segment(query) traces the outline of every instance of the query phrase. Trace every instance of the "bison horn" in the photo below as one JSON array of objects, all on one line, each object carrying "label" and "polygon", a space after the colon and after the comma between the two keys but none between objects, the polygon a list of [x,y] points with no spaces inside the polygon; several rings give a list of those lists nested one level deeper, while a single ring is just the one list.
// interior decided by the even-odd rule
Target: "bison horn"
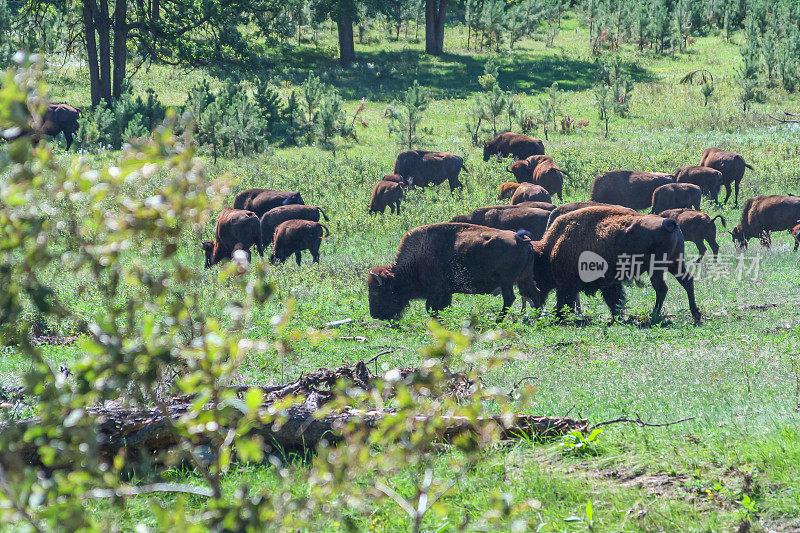
[{"label": "bison horn", "polygon": [[509,165],[506,170],[511,173],[513,173],[512,169],[511,171],[511,166]]},{"label": "bison horn", "polygon": [[370,275],[374,277],[377,281],[379,286],[381,286],[383,282],[383,279],[376,273],[372,271],[370,271]]}]

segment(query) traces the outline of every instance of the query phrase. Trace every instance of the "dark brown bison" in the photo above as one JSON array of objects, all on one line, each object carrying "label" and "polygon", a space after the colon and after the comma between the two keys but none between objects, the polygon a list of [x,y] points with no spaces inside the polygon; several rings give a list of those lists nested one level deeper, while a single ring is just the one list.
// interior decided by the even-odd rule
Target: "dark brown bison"
[{"label": "dark brown bison", "polygon": [[[552,210],[547,224],[547,228],[560,216],[586,207],[601,206],[607,206],[612,205],[599,202],[589,201],[585,201],[583,202],[572,202],[563,204]],[[635,213],[634,209],[629,211]]]},{"label": "dark brown bison", "polygon": [[381,180],[373,187],[369,209],[370,213],[379,213],[383,214],[386,208],[389,207],[392,214],[396,213],[400,215],[400,206],[404,192],[401,184],[393,181]]},{"label": "dark brown bison", "polygon": [[458,178],[461,170],[468,172],[461,157],[452,153],[417,150],[405,150],[398,155],[394,166],[394,173],[402,177],[409,186],[415,186],[424,187],[432,185],[438,185],[447,180],[451,190],[464,187]]},{"label": "dark brown bison", "polygon": [[259,217],[263,216],[266,212],[277,207],[289,205],[304,205],[303,199],[299,192],[293,191],[281,191],[258,188],[253,188],[242,191],[236,195],[233,205],[234,209],[243,209],[253,211]]},{"label": "dark brown bison", "polygon": [[720,219],[724,228],[726,225],[726,219],[721,215],[717,215],[712,218],[707,214],[699,211],[687,209],[670,209],[659,212],[659,216],[666,218],[676,219],[686,242],[692,242],[697,246],[699,253],[697,261],[701,261],[707,250],[704,241],[707,242],[713,253],[715,260],[718,253],[719,247],[716,241],[716,229],[715,220]]},{"label": "dark brown bison", "polygon": [[798,220],[798,224],[788,231],[795,241],[794,246],[794,250],[796,253],[800,244],[800,220]]},{"label": "dark brown bison", "polygon": [[533,155],[543,155],[545,152],[543,143],[540,139],[536,139],[520,134],[506,132],[498,135],[491,141],[485,143],[483,155],[484,161],[488,161],[493,154],[502,157],[506,157],[510,155],[518,159],[524,159]]},{"label": "dark brown bison", "polygon": [[540,292],[539,306],[543,305],[549,293],[555,288],[557,295],[557,310],[560,314],[565,307],[577,311],[578,293],[595,294],[599,289],[614,318],[622,314],[625,298],[622,283],[633,279],[640,274],[648,273],[656,293],[656,301],[651,320],[658,321],[667,292],[667,286],[663,278],[665,270],[669,271],[686,290],[693,319],[698,322],[702,315],[695,302],[693,277],[686,271],[683,259],[684,239],[676,221],[656,215],[644,215],[614,206],[595,206],[577,210],[557,218],[540,241],[534,242],[536,260],[534,267],[535,280]]},{"label": "dark brown bison", "polygon": [[726,151],[716,148],[708,148],[703,151],[701,158],[700,166],[710,167],[719,171],[722,173],[722,183],[725,187],[726,191],[726,196],[722,204],[726,204],[731,194],[731,184],[734,184],[735,196],[735,207],[738,207],[738,198],[740,183],[743,177],[746,168],[753,170],[753,167],[746,163],[741,155],[737,153]]},{"label": "dark brown bison", "polygon": [[390,174],[383,177],[382,181],[394,182],[402,185],[406,184],[402,177],[396,174]]},{"label": "dark brown bison", "polygon": [[533,239],[539,239],[544,233],[550,212],[541,209],[513,206],[478,208],[468,215],[454,217],[450,222],[459,223],[467,223],[486,226],[492,228],[512,231],[523,230],[527,231]]},{"label": "dark brown bison", "polygon": [[69,150],[73,141],[73,137],[79,128],[80,109],[66,104],[51,103],[47,106],[40,122],[34,121],[32,127],[23,130],[11,135],[7,139],[12,140],[29,135],[33,142],[38,142],[43,134],[52,137],[56,137],[59,133],[63,133],[66,143],[66,149]]},{"label": "dark brown bison", "polygon": [[723,182],[723,176],[721,172],[713,168],[700,166],[685,166],[676,170],[673,176],[676,183],[688,183],[696,185],[700,187],[703,193],[716,203],[718,203],[718,195]]},{"label": "dark brown bison", "polygon": [[501,199],[511,198],[511,204],[514,205],[525,202],[540,202],[551,203],[552,198],[548,191],[543,187],[539,185],[525,182],[520,184],[516,183],[508,183],[502,184],[499,197]]},{"label": "dark brown bison", "polygon": [[283,222],[276,227],[274,234],[274,245],[273,252],[270,256],[270,263],[282,263],[294,253],[297,264],[301,266],[301,250],[307,250],[311,253],[313,262],[319,262],[319,250],[323,239],[329,235],[329,229],[324,225],[314,221],[293,219]]},{"label": "dark brown bison", "polygon": [[559,199],[562,199],[564,175],[569,175],[567,171],[559,168],[549,156],[533,156],[521,161],[517,161],[508,169],[520,183],[527,182],[537,184],[543,187],[552,195],[558,195]]},{"label": "dark brown bison", "polygon": [[522,296],[536,300],[537,290],[533,282],[533,257],[530,238],[522,232],[503,231],[479,225],[459,223],[443,223],[418,227],[408,232],[401,241],[395,262],[391,265],[380,266],[371,270],[367,279],[370,313],[373,318],[386,320],[398,318],[412,300],[425,298],[427,311],[435,313],[450,305],[453,293],[474,294],[491,294],[499,285],[503,299],[503,306],[498,320],[502,320],[515,299],[513,287],[517,283]]},{"label": "dark brown bison", "polygon": [[594,180],[590,196],[590,200],[603,203],[622,206],[638,210],[644,209],[651,206],[653,193],[657,187],[674,182],[670,174],[623,170],[615,170],[600,174]]},{"label": "dark brown bison", "polygon": [[226,207],[220,212],[215,229],[215,241],[204,241],[202,246],[205,253],[205,267],[209,268],[224,259],[231,259],[234,251],[240,249],[247,251],[249,260],[249,250],[251,246],[255,245],[259,254],[263,257],[263,251],[261,235],[261,228],[258,218],[254,212]]},{"label": "dark brown bison", "polygon": [[749,240],[756,237],[760,238],[763,247],[771,246],[771,239],[770,232],[777,231],[784,231],[794,227],[800,217],[800,197],[777,195],[760,195],[747,200],[744,205],[741,219],[739,225],[735,227],[731,233],[734,242],[738,249],[746,248]]},{"label": "dark brown bison", "polygon": [[696,185],[688,183],[670,183],[659,187],[653,192],[652,199],[652,213],[657,214],[667,209],[684,208],[688,208],[692,207],[696,210],[700,210],[700,205],[702,194],[700,187]]},{"label": "dark brown bison", "polygon": [[268,247],[273,241],[273,235],[279,225],[284,222],[290,220],[303,220],[315,222],[320,221],[320,214],[326,222],[329,220],[321,208],[317,206],[299,205],[287,205],[274,208],[265,213],[260,220],[262,240],[264,248]]}]

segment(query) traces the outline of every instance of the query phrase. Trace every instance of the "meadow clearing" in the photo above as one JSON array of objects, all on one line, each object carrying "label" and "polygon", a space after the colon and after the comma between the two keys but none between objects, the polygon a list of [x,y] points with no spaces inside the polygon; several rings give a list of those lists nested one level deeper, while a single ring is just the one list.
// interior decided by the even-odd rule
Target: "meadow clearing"
[{"label": "meadow clearing", "polygon": [[[574,16],[567,16],[552,48],[529,38],[498,54],[465,49],[465,34],[459,26],[448,33],[447,53],[437,59],[423,55],[422,44],[383,42],[358,46],[359,65],[348,71],[333,65],[331,47],[307,45],[284,58],[287,68],[280,88],[287,94],[310,68],[340,91],[349,114],[366,98],[357,140],[338,141],[336,152],[316,146],[276,147],[239,157],[221,156],[215,164],[206,150],[199,152],[209,178],[228,182],[230,206],[234,192],[251,187],[301,191],[307,203],[322,206],[331,218],[319,263],[273,265],[256,259],[247,276],[269,280],[275,295],[251,315],[242,336],[251,339],[274,339],[273,317],[286,311],[289,329],[302,332],[345,318],[353,320],[314,339],[297,338],[288,352],[248,351],[236,376],[237,384],[281,384],[320,367],[334,368],[379,356],[377,369],[416,365],[432,341],[431,322],[422,302],[414,302],[397,323],[377,321],[369,316],[365,279],[370,268],[391,262],[403,233],[419,225],[445,221],[480,206],[495,204],[498,185],[511,180],[503,162],[482,160],[481,148],[473,146],[464,124],[487,58],[493,57],[499,67],[498,84],[519,94],[521,105],[532,109],[554,81],[560,86],[562,114],[589,121],[589,125],[570,133],[549,132],[545,150],[572,176],[565,184],[565,201],[587,200],[592,179],[600,172],[619,168],[671,172],[681,165],[698,164],[703,148],[714,146],[739,152],[756,170],[746,172],[739,203],[756,194],[800,193],[800,128],[774,122],[764,114],[800,109],[800,97],[776,88],[743,113],[736,82],[741,34],[729,42],[713,32],[673,55],[651,55],[626,44],[617,52],[634,83],[628,118],[612,117],[608,139],[603,135],[592,91],[599,72],[587,42],[587,31]],[[542,530],[800,531],[800,325],[798,257],[789,234],[773,235],[773,248],[763,251],[755,240],[740,254],[720,227],[721,268],[715,273],[707,257],[695,290],[703,321],[693,325],[683,291],[671,277],[663,325],[642,326],[655,297],[649,283],[628,286],[627,320],[614,324],[601,298],[582,297],[586,324],[556,323],[552,309],[519,311],[519,299],[495,335],[499,297],[458,295],[438,319],[442,327],[476,336],[472,351],[509,354],[510,361],[484,375],[484,384],[510,392],[522,377],[529,377],[524,412],[599,421],[629,416],[656,423],[692,418],[670,427],[609,426],[582,452],[565,448],[560,440],[524,440],[485,449],[481,461],[465,472],[452,468],[460,453],[443,446],[432,463],[437,477],[454,483],[421,525],[426,532],[464,529],[513,530],[519,516]],[[367,213],[371,184],[390,171],[399,147],[387,130],[386,106],[416,79],[434,95],[421,123],[430,130],[418,147],[453,152],[464,157],[469,174],[462,174],[463,190],[451,193],[445,185],[409,191],[400,216]],[[184,232],[177,260],[199,270],[202,312],[224,323],[231,321],[226,299],[240,298],[239,288],[220,277],[217,269],[203,270],[200,241],[213,235],[213,217],[201,232]],[[235,464],[223,479],[227,496],[241,485],[267,492],[289,480],[299,496],[310,491],[303,459],[288,457],[292,473],[280,475],[272,464]],[[323,530],[409,530],[413,523],[393,499],[383,498],[369,513],[352,511],[347,523],[334,513],[318,522]],[[134,77],[135,92],[153,88],[166,105],[181,105],[190,86],[212,74],[154,65]],[[136,496],[122,506],[94,502],[87,507],[99,518],[126,530],[140,523],[158,528],[151,504],[170,509],[174,496]],[[53,59],[44,73],[52,101],[88,106],[87,72],[78,65],[62,67]],[[56,283],[58,295],[79,316],[91,318],[103,302],[88,291],[90,279],[54,269],[41,274]],[[31,364],[16,345],[0,347],[0,384],[16,387]],[[85,356],[79,345],[44,345],[40,349],[53,365],[75,366]],[[706,106],[698,86],[678,83],[687,72],[701,67],[713,72],[716,91]],[[525,509],[490,526],[473,521],[499,502],[529,502]],[[419,473],[412,463],[394,473],[390,480],[397,493],[412,493]],[[159,271],[159,257],[145,249],[125,252],[124,259]],[[131,192],[147,198],[160,188],[163,175],[128,184]],[[731,229],[741,216],[731,199],[724,208],[703,202],[705,212],[724,215]],[[46,333],[59,336],[82,335],[73,322],[43,324]],[[204,481],[195,470],[168,470],[166,478],[192,484]],[[93,165],[108,165],[117,153],[94,149],[82,155]],[[742,257],[755,268],[740,277],[735,269]],[[203,510],[204,499],[189,496],[189,509]],[[78,156],[55,150],[59,162]]]}]

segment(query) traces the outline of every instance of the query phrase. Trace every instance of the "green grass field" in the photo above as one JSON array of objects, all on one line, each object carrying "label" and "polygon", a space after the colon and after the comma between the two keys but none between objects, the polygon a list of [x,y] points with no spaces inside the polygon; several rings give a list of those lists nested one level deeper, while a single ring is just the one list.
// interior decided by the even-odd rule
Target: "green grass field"
[{"label": "green grass field", "polygon": [[[588,524],[564,519],[584,515],[588,500],[594,509],[593,531],[734,531],[746,518],[757,531],[794,531],[800,529],[800,318],[798,258],[786,234],[773,236],[773,249],[763,252],[753,240],[746,255],[759,258],[758,275],[738,281],[730,272],[697,283],[697,300],[705,316],[702,324],[693,326],[684,292],[673,279],[668,279],[667,322],[660,327],[640,327],[635,320],[612,324],[601,298],[582,298],[587,325],[556,324],[551,310],[519,312],[519,300],[503,325],[504,336],[477,344],[478,349],[514,352],[515,360],[487,377],[487,382],[508,391],[520,377],[531,376],[536,391],[528,411],[540,415],[585,417],[595,422],[627,415],[658,423],[694,416],[690,421],[664,428],[611,425],[599,437],[597,455],[565,456],[554,442],[525,442],[486,451],[485,458],[445,495],[446,513],[428,515],[423,524],[426,531],[448,531],[490,507],[497,491],[507,492],[517,501],[536,499],[542,531],[588,529]],[[365,279],[370,267],[391,262],[402,234],[419,225],[444,221],[479,206],[496,204],[497,187],[511,177],[497,161],[484,162],[465,129],[468,104],[480,88],[477,79],[489,54],[465,50],[466,35],[455,27],[448,34],[443,58],[425,57],[422,44],[384,42],[356,47],[360,66],[347,72],[335,66],[332,47],[309,45],[286,59],[285,90],[302,80],[310,67],[340,90],[352,111],[365,96],[367,128],[358,130],[359,142],[343,143],[334,154],[316,147],[279,148],[237,159],[205,160],[211,176],[228,175],[233,191],[253,186],[301,191],[307,203],[321,205],[331,217],[331,237],[323,242],[321,263],[274,266],[258,260],[250,275],[267,277],[276,287],[275,296],[253,320],[246,338],[271,338],[270,318],[292,301],[291,327],[301,330],[344,318],[354,319],[319,343],[299,341],[291,358],[271,353],[248,354],[241,382],[266,384],[287,381],[306,371],[367,360],[380,351],[393,350],[378,361],[385,368],[415,364],[431,338],[423,302],[414,302],[397,325],[374,320],[369,317]],[[735,70],[741,61],[737,46],[715,35],[699,38],[684,55],[658,56],[640,54],[626,44],[619,53],[635,82],[630,119],[612,119],[610,137],[603,139],[592,95],[597,69],[588,44],[588,33],[573,19],[566,19],[553,48],[529,39],[497,55],[500,85],[521,93],[523,105],[531,109],[554,80],[564,92],[563,113],[591,124],[571,135],[551,134],[545,150],[573,176],[566,185],[566,201],[585,200],[595,174],[617,168],[670,172],[680,165],[698,164],[703,148],[713,146],[739,151],[756,170],[746,172],[740,204],[754,194],[800,192],[800,129],[775,124],[762,113],[800,108],[800,98],[775,89],[745,114],[736,98]],[[436,96],[423,122],[434,131],[420,147],[454,152],[466,157],[465,190],[451,194],[445,186],[409,193],[400,216],[371,216],[366,212],[372,183],[390,171],[399,147],[388,134],[383,109],[416,78]],[[440,322],[449,329],[493,330],[499,297],[455,295],[453,305],[440,314]],[[152,86],[166,104],[181,105],[189,86],[210,74],[153,67],[134,78],[137,92]],[[87,105],[88,73],[77,67],[47,71],[53,100]],[[368,514],[353,517],[360,530],[396,531],[410,528],[408,519],[391,500]],[[278,476],[270,465],[240,465],[225,480],[231,489],[245,481],[253,489],[274,487]],[[148,505],[158,498],[137,497],[121,516],[100,504],[94,510],[124,528],[153,521]],[[81,291],[85,281],[64,276],[59,284],[62,298],[83,316],[90,317],[98,303]],[[677,83],[686,72],[707,67],[714,74],[716,93],[706,108],[698,87]],[[628,287],[627,316],[642,317],[652,308],[655,293],[648,284]],[[10,386],[28,366],[14,347],[4,347],[0,361],[0,381]],[[187,235],[180,259],[202,267],[201,239],[212,236],[212,222],[202,235]],[[54,364],[72,364],[83,356],[76,347],[45,347]],[[730,203],[721,211],[704,202],[704,210],[725,215],[731,228],[741,213]],[[732,262],[738,257],[729,236],[720,228],[721,254]],[[203,300],[204,311],[227,321],[223,301]],[[394,478],[396,491],[410,490],[411,467]],[[158,178],[135,186],[144,195],[159,185]],[[448,478],[448,453],[445,449],[438,475]],[[216,270],[204,273],[203,284],[218,284]],[[49,324],[59,334],[69,334],[70,324]],[[306,480],[297,476],[297,492],[307,491]],[[325,529],[335,531],[344,527],[331,519]],[[111,155],[89,154],[99,165]],[[159,260],[144,254],[139,259],[154,266]],[[174,477],[192,481],[196,474],[183,472]],[[745,495],[754,502],[751,510],[741,504]]]}]

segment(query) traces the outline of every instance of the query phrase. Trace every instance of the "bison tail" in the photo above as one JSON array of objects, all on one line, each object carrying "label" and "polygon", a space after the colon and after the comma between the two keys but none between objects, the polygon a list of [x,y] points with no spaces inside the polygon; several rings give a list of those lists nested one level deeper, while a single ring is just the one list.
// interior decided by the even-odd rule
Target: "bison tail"
[{"label": "bison tail", "polygon": [[711,219],[712,223],[717,219],[720,219],[721,222],[723,227],[726,227],[726,222],[725,218],[721,215],[716,215]]},{"label": "bison tail", "polygon": [[321,207],[317,206],[317,208],[320,213],[325,221],[329,221],[329,219],[327,215],[324,212]]},{"label": "bison tail", "polygon": [[320,225],[325,231],[321,238],[325,238],[329,236],[330,234],[329,229],[324,224],[320,224]]},{"label": "bison tail", "polygon": [[465,173],[469,173],[469,171],[463,162],[463,160],[462,159],[461,165],[461,169],[463,169]]},{"label": "bison tail", "polygon": [[563,174],[570,177],[571,179],[571,173],[568,171],[564,169],[559,169]]},{"label": "bison tail", "polygon": [[754,167],[753,167],[749,164],[748,163],[744,163],[745,167],[751,170],[755,170]]}]

